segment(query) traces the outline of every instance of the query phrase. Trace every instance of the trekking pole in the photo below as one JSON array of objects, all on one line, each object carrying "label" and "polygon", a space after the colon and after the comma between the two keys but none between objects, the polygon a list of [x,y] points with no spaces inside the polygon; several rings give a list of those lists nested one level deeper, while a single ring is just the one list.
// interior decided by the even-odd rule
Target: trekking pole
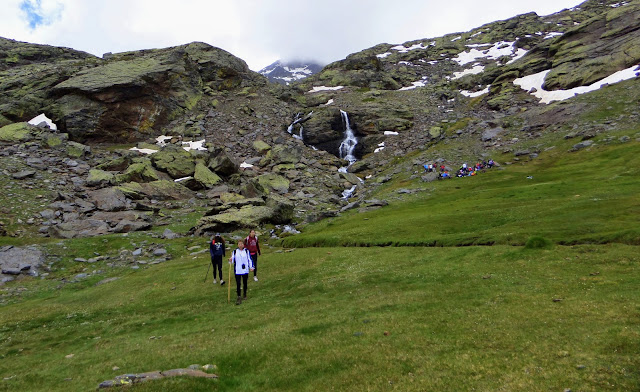
[{"label": "trekking pole", "polygon": [[231,281],[231,264],[229,265],[228,282],[228,303],[230,303],[230,299]]},{"label": "trekking pole", "polygon": [[209,270],[211,266],[211,263],[209,263],[208,269],[204,279],[203,283],[205,283],[208,275]]}]

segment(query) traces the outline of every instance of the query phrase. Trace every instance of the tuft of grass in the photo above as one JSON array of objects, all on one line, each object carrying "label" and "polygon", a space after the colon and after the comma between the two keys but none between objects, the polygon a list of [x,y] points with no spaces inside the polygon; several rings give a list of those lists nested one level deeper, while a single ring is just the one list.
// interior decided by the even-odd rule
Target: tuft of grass
[{"label": "tuft of grass", "polygon": [[538,236],[533,236],[528,239],[527,240],[525,244],[525,249],[549,249],[553,247],[553,242],[550,240],[544,237]]}]

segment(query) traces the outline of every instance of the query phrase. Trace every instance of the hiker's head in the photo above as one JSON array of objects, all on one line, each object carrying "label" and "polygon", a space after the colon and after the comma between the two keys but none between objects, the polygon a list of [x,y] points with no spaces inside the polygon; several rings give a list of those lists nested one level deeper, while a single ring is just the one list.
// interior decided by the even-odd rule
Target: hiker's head
[{"label": "hiker's head", "polygon": [[238,247],[240,250],[244,249],[245,245],[244,247],[244,243],[241,239],[239,242],[238,240]]},{"label": "hiker's head", "polygon": [[218,243],[223,243],[224,241],[221,236],[220,234],[216,234],[214,238],[215,242]]},{"label": "hiker's head", "polygon": [[254,231],[253,228],[250,232],[250,237],[255,237],[256,235],[255,229]]}]

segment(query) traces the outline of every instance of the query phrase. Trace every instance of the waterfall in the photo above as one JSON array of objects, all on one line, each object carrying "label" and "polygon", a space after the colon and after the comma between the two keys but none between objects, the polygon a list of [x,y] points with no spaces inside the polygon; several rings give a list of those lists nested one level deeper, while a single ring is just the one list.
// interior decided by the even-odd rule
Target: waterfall
[{"label": "waterfall", "polygon": [[[304,117],[305,118],[301,117],[301,113],[296,113],[296,114],[292,123],[288,126],[287,131],[290,134],[295,138],[304,141],[304,137],[303,133],[304,129],[301,123],[302,123],[307,120],[313,116],[313,111],[312,111]],[[295,125],[299,124],[300,129],[298,133],[299,134],[294,134]]]},{"label": "waterfall", "polygon": [[339,147],[339,157],[348,161],[350,166],[352,164],[357,160],[354,155],[355,148],[358,142],[351,128],[349,120],[348,115],[345,111],[340,110],[343,121],[345,125],[345,136]]}]

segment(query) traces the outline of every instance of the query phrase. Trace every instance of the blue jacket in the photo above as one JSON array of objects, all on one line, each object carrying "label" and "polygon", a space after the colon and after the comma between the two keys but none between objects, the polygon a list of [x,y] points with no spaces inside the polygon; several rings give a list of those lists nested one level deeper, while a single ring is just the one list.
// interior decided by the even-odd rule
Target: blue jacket
[{"label": "blue jacket", "polygon": [[218,256],[224,256],[226,255],[224,243],[220,242],[216,243],[213,239],[210,243],[210,251],[211,257]]}]

